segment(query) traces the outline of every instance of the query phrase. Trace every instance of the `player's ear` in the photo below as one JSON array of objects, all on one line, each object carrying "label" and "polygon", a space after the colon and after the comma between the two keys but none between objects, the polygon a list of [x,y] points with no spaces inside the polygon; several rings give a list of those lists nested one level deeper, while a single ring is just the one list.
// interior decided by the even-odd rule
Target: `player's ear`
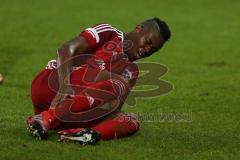
[{"label": "player's ear", "polygon": [[134,30],[134,31],[138,33],[142,31],[143,30],[143,26],[141,25],[137,25]]}]

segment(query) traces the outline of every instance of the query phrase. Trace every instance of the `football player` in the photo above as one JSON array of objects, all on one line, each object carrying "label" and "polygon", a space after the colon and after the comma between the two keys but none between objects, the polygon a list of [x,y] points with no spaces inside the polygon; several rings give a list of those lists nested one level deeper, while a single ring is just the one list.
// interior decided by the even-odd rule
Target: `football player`
[{"label": "football player", "polygon": [[101,139],[105,140],[108,139],[126,137],[138,131],[139,127],[139,123],[135,115],[128,113],[122,113],[121,108],[127,96],[136,82],[138,75],[138,68],[135,62],[136,60],[147,57],[158,51],[169,39],[171,35],[170,29],[166,23],[158,18],[153,18],[145,21],[136,26],[132,32],[125,33],[114,27],[109,24],[104,23],[98,24],[84,30],[76,37],[62,45],[57,51],[57,59],[49,62],[45,69],[42,70],[32,82],[31,92],[31,96],[35,114],[26,120],[29,132],[37,139],[46,139],[48,136],[48,130],[58,130],[60,135],[60,141],[68,140],[78,142],[81,144],[93,144]]}]

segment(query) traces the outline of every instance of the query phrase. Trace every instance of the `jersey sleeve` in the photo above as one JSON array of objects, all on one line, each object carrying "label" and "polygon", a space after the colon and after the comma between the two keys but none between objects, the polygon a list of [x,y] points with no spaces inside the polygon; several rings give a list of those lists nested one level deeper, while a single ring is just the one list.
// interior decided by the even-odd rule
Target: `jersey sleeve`
[{"label": "jersey sleeve", "polygon": [[87,41],[92,49],[95,49],[102,46],[105,43],[113,38],[114,34],[115,32],[116,34],[116,29],[110,25],[108,24],[99,24],[92,27],[88,28],[87,28],[79,34],[81,35],[79,36],[83,36]]}]

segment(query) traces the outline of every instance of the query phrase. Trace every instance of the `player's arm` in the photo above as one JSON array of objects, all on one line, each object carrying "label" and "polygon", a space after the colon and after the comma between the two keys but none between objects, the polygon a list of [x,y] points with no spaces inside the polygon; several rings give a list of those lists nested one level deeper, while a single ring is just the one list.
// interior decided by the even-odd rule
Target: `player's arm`
[{"label": "player's arm", "polygon": [[72,87],[71,89],[70,80],[70,74],[73,66],[79,66],[84,63],[84,59],[85,59],[90,56],[78,56],[80,55],[89,54],[87,53],[92,53],[102,44],[107,40],[108,35],[103,35],[102,31],[101,36],[93,26],[92,28],[88,28],[81,32],[81,34],[75,38],[65,43],[58,49],[57,56],[58,69],[59,81],[59,91],[52,103],[51,107],[55,107],[58,103],[64,99],[69,95],[74,94]]},{"label": "player's arm", "polygon": [[85,54],[89,52],[90,48],[88,43],[83,36],[79,36],[64,44],[58,49],[57,56],[57,60],[58,66],[64,65],[63,67],[59,67],[58,69],[60,88],[65,86],[63,85],[66,84],[70,84],[70,76],[67,76],[70,74],[73,64],[74,60],[72,60],[73,57],[78,55]]},{"label": "player's arm", "polygon": [[[57,61],[59,66],[63,65],[63,67],[59,67],[58,71],[59,77],[60,89],[63,88],[67,88],[65,84],[70,84],[70,77],[69,75],[71,71],[72,66],[75,65],[80,66],[83,62],[88,56],[78,56],[89,53],[93,53],[94,49],[95,51],[101,42],[102,45],[111,35],[105,34],[102,31],[100,35],[95,27],[99,27],[102,25],[97,25],[97,26],[90,28],[88,28],[81,32],[81,34],[75,38],[68,42],[67,42],[61,46],[58,50],[58,56]],[[70,89],[71,90],[69,86],[68,88]]]},{"label": "player's arm", "polygon": [[83,36],[79,36],[65,43],[58,49],[57,54],[58,71],[59,85],[59,89],[58,93],[54,99],[52,103],[51,108],[53,108],[62,100],[66,98],[66,96],[73,94],[74,94],[74,92],[70,84],[70,75],[74,61],[73,59],[74,57],[75,56],[88,53],[90,49],[90,45],[89,44]]}]

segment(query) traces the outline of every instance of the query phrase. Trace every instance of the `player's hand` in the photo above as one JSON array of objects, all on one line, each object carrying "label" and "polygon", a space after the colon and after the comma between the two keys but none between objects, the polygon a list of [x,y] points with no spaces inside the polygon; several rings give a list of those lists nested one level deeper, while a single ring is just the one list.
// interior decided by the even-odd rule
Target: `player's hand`
[{"label": "player's hand", "polygon": [[52,101],[50,108],[52,108],[52,109],[56,107],[58,105],[63,101],[68,98],[74,95],[75,93],[73,89],[71,89],[73,88],[69,86],[67,87],[61,87],[56,95]]}]

